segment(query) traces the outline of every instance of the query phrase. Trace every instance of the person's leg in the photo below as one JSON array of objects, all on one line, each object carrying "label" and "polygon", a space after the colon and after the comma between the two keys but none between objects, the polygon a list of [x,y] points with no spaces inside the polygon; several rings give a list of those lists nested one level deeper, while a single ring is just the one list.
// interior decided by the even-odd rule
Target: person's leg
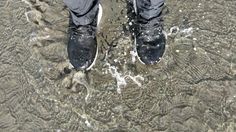
[{"label": "person's leg", "polygon": [[69,19],[70,17],[69,24],[69,32],[68,30],[69,37],[67,49],[70,62],[76,70],[89,70],[94,64],[96,59],[97,53],[97,48],[96,31],[97,27],[98,5],[98,0],[64,0],[64,2],[67,6],[69,9],[70,14]]},{"label": "person's leg", "polygon": [[163,27],[161,14],[164,6],[164,1],[166,0],[133,0],[133,5],[135,12],[135,17],[132,18],[132,15],[130,19],[134,19],[133,29],[132,27],[133,32],[133,36],[135,40],[136,49],[138,57],[139,60],[144,64],[154,64],[160,61],[164,53],[165,49],[165,42],[166,44],[165,36],[163,32]]},{"label": "person's leg", "polygon": [[136,0],[136,5],[138,14],[145,19],[149,20],[150,19],[157,17],[160,15],[164,5],[165,0]]},{"label": "person's leg", "polygon": [[93,22],[97,14],[98,8],[98,0],[64,0],[64,2],[69,9],[70,13],[72,17],[73,23],[78,26],[79,25],[87,25]]}]

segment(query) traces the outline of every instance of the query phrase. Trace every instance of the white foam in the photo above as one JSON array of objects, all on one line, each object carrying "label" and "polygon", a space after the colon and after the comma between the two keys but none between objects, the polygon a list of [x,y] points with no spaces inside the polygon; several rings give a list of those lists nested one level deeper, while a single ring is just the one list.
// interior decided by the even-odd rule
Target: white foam
[{"label": "white foam", "polygon": [[172,32],[174,32],[175,29],[177,34],[178,33],[180,29],[179,28],[178,26],[174,26],[170,28],[170,31],[167,35],[169,36],[173,34],[176,34]]},{"label": "white foam", "polygon": [[[187,37],[191,36],[193,32],[193,28],[191,27],[185,29],[181,29],[177,26],[173,26],[172,28],[171,26],[169,33],[167,33],[167,36],[169,36],[177,34],[181,34],[185,37]],[[195,40],[198,38],[194,38]],[[176,32],[173,31],[176,30]]]},{"label": "white foam", "polygon": [[193,32],[193,28],[191,27],[189,27],[189,28],[181,30],[180,29],[180,33],[184,33],[186,36],[185,37],[191,36]]},{"label": "white foam", "polygon": [[72,80],[72,83],[75,84],[77,83],[82,85],[86,87],[87,91],[87,94],[85,98],[85,102],[88,102],[90,96],[92,92],[92,88],[89,84],[86,78],[86,77],[85,73],[78,71],[80,72],[75,73]]},{"label": "white foam", "polygon": [[20,0],[30,6],[33,5],[31,3],[26,0]]},{"label": "white foam", "polygon": [[118,72],[116,67],[114,66],[112,66],[108,63],[107,62],[109,74],[110,73],[112,76],[113,77],[116,79],[117,85],[117,91],[120,95],[121,93],[121,88],[126,86],[127,84],[125,80],[125,78],[126,77],[122,76],[122,74]]},{"label": "white foam", "polygon": [[91,128],[92,126],[90,122],[88,120],[87,115],[83,114],[81,117],[86,120],[85,123],[87,127]]},{"label": "white foam", "polygon": [[132,81],[140,87],[142,86],[142,82],[141,84],[139,80],[144,81],[144,78],[142,76],[138,75],[133,77],[134,76],[127,75],[124,77],[129,77]]},{"label": "white foam", "polygon": [[29,41],[32,42],[34,42],[40,40],[46,40],[50,38],[50,35],[46,35],[46,36],[32,37],[31,37]]},{"label": "white foam", "polygon": [[128,77],[129,78],[136,84],[140,87],[142,86],[142,83],[139,81],[144,81],[144,78],[143,77],[139,75],[135,76],[131,76],[130,74],[128,75],[122,75],[122,74],[118,72],[117,68],[115,66],[111,66],[108,62],[106,65],[108,66],[108,70],[109,72],[112,76],[112,77],[116,79],[117,85],[117,91],[120,95],[121,93],[121,89],[125,87],[127,84],[126,80],[124,80]]},{"label": "white foam", "polygon": [[130,59],[132,59],[132,63],[135,63],[136,59],[137,53],[136,51],[130,51],[130,54],[132,58]]}]

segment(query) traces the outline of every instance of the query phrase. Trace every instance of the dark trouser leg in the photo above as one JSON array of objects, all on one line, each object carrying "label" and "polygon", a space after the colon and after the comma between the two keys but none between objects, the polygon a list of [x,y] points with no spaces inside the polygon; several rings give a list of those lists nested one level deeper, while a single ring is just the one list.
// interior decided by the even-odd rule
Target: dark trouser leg
[{"label": "dark trouser leg", "polygon": [[96,17],[98,9],[98,0],[64,0],[64,2],[67,6],[68,7],[71,14],[72,15],[73,23],[78,26],[79,25],[86,25],[91,24]]},{"label": "dark trouser leg", "polygon": [[163,8],[163,7],[165,0],[136,0],[137,11],[139,15],[145,19],[147,19],[148,20],[159,16]]}]

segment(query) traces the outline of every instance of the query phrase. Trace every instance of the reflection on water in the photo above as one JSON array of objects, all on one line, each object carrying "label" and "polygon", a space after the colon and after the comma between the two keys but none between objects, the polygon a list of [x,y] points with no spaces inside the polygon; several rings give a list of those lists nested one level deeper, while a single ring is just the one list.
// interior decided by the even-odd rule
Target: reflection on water
[{"label": "reflection on water", "polygon": [[1,25],[0,70],[0,129],[4,131],[95,131],[220,131],[234,131],[236,107],[236,79],[235,75],[236,67],[235,44],[236,40],[235,27],[235,10],[236,2],[219,0],[211,1],[203,0],[190,2],[186,1],[171,0],[166,3],[169,13],[164,16],[167,41],[167,47],[166,52],[161,62],[153,66],[144,66],[137,61],[132,39],[128,30],[129,26],[125,1],[109,0],[101,0],[103,14],[98,34],[99,54],[95,67],[89,72],[78,72],[72,69],[69,63],[66,51],[68,19],[68,12],[61,1],[37,0],[17,0],[15,1],[0,2]]}]

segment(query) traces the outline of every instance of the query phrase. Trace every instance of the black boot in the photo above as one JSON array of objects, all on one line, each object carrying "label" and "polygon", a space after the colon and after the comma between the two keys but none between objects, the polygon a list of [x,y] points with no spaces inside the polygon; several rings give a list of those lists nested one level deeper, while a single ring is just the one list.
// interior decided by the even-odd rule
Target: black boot
[{"label": "black boot", "polygon": [[156,17],[152,18],[148,20],[143,18],[138,14],[138,10],[132,2],[127,5],[132,7],[127,7],[133,10],[128,14],[129,18],[132,23],[131,28],[131,32],[132,32],[135,44],[138,57],[140,61],[144,64],[154,64],[160,61],[160,60],[163,55],[164,54],[166,41],[165,36],[163,32],[163,26],[162,24],[161,13]]},{"label": "black boot", "polygon": [[88,70],[92,68],[92,67],[95,63],[97,56],[98,49],[97,44],[96,33],[97,27],[99,24],[100,20],[102,16],[102,7],[98,2],[97,0],[94,0],[94,4],[91,8],[91,11],[94,12],[95,10],[95,17],[93,13],[86,14],[86,16],[79,16],[78,14],[78,17],[84,17],[84,22],[82,23],[88,23],[87,19],[88,21],[92,20],[92,22],[88,22],[91,24],[81,25],[78,26],[73,22],[72,17],[73,19],[71,12],[72,14],[77,16],[75,12],[70,11],[69,30],[69,38],[68,45],[67,49],[70,62],[74,67],[77,70]]},{"label": "black boot", "polygon": [[74,67],[77,70],[88,70],[92,67],[95,62],[95,61],[97,54],[97,49],[96,30],[96,26],[97,26],[96,22],[93,23],[89,25],[77,26],[73,23],[71,15],[70,14],[69,31],[69,38],[68,45],[67,49],[70,62]]}]

